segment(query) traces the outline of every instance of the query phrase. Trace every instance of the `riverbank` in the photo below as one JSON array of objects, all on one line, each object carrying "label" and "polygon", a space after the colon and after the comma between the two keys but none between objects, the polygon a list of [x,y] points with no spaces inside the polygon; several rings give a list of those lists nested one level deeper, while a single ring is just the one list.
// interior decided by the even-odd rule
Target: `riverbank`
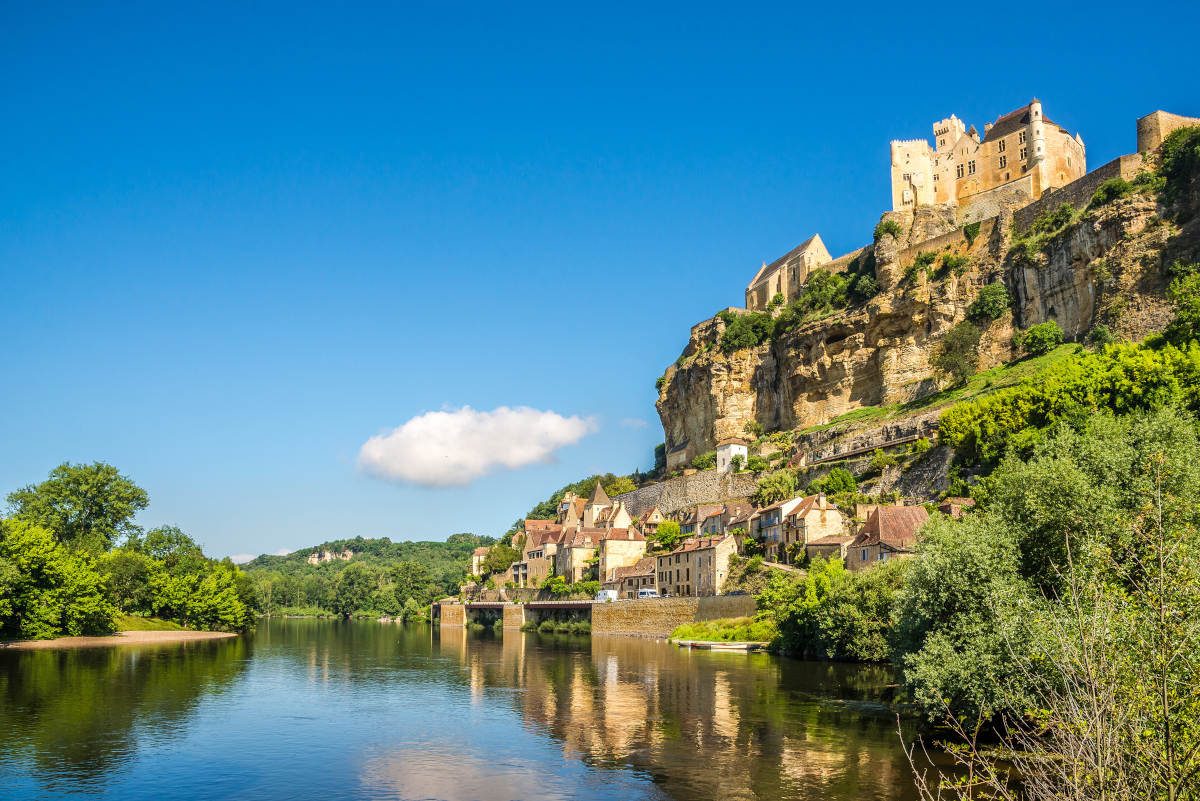
[{"label": "riverbank", "polygon": [[44,640],[32,640],[0,642],[0,650],[29,650],[63,648],[78,648],[169,643],[237,637],[237,633],[187,630],[142,630],[140,631],[126,631],[104,636],[90,636],[62,637]]}]

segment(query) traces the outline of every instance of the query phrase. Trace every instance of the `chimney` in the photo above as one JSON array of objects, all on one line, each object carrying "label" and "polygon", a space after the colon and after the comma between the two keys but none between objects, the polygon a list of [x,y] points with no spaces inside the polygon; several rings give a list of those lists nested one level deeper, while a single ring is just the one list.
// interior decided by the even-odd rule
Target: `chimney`
[{"label": "chimney", "polygon": [[984,126],[984,130],[985,136],[990,130],[993,126],[993,124],[991,123],[985,123]]},{"label": "chimney", "polygon": [[818,507],[823,510],[827,508],[827,499],[825,493],[820,493],[818,496]]}]

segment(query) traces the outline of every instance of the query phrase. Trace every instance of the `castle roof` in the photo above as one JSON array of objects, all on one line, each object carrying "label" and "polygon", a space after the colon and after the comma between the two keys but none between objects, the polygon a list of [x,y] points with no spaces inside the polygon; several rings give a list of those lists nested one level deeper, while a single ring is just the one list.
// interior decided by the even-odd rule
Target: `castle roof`
[{"label": "castle roof", "polygon": [[[1001,116],[996,121],[986,133],[983,142],[994,141],[1017,131],[1029,125],[1031,121],[1031,106],[1036,99],[1029,104]],[[1043,122],[1058,127],[1065,132],[1061,127],[1043,115]]]}]

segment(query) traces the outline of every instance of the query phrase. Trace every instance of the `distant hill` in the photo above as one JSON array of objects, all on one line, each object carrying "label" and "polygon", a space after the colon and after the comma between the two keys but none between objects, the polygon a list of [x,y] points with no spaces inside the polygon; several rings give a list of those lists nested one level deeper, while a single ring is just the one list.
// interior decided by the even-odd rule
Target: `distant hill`
[{"label": "distant hill", "polygon": [[[368,539],[360,537],[330,541],[297,550],[285,556],[261,555],[240,567],[249,574],[272,571],[287,576],[301,578],[311,575],[318,575],[330,578],[353,562],[364,563],[377,568],[391,568],[402,562],[416,562],[425,568],[431,580],[447,593],[456,592],[466,572],[470,556],[475,548],[494,544],[494,538],[466,533],[450,535],[445,542],[427,541],[412,541],[392,542],[389,538]],[[350,561],[338,559],[313,565],[307,562],[309,556],[327,551],[339,555],[348,550],[353,554]]]}]

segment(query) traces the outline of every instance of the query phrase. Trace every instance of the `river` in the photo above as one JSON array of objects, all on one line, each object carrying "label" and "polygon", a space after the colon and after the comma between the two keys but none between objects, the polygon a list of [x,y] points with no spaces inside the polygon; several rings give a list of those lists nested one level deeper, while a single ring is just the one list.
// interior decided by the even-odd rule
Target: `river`
[{"label": "river", "polygon": [[887,668],[794,661],[779,657],[683,650],[662,642],[609,636],[583,637],[512,633],[503,635],[370,622],[263,620],[254,633],[232,640],[89,649],[0,652],[0,797],[7,799],[95,798],[114,799],[441,799],[445,801],[531,799],[824,799],[830,801],[915,798],[896,723],[886,704],[894,677]]}]

